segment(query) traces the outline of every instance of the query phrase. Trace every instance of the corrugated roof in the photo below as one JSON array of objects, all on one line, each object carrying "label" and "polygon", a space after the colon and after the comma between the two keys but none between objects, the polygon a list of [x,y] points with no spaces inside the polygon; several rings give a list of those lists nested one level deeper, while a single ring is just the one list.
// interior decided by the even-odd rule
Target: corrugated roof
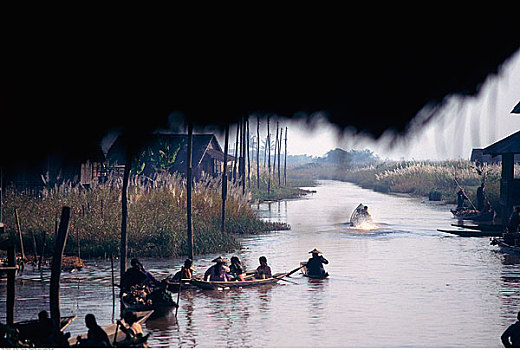
[{"label": "corrugated roof", "polygon": [[496,142],[488,147],[484,148],[483,153],[486,154],[496,155],[501,154],[511,153],[520,154],[520,131],[519,131],[503,139]]}]

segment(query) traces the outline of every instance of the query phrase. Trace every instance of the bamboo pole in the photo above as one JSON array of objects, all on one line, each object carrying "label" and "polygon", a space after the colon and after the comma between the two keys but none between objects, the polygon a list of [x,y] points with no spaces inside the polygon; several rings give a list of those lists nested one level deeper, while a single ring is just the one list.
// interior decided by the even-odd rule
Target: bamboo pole
[{"label": "bamboo pole", "polygon": [[16,255],[14,242],[7,247],[7,259],[8,265],[11,269],[7,273],[7,280],[6,303],[6,321],[7,325],[12,326],[14,322],[15,294],[15,285],[16,263]]},{"label": "bamboo pole", "polygon": [[287,127],[286,125],[285,132],[285,148],[284,159],[285,157],[284,164],[284,186],[287,186],[287,150]]},{"label": "bamboo pole", "polygon": [[234,153],[235,159],[233,165],[233,182],[236,182],[237,177],[236,176],[237,165],[238,155],[238,149],[239,131],[240,126],[241,125],[237,124],[236,138],[235,147],[235,155]]},{"label": "bamboo pole", "polygon": [[271,149],[270,144],[270,140],[269,121],[270,118],[268,114],[267,121],[267,138],[268,156],[268,194],[270,194],[271,176],[271,169],[270,160],[271,156],[270,149]]},{"label": "bamboo pole", "polygon": [[188,254],[188,258],[193,259],[194,251],[193,244],[192,221],[192,172],[192,162],[193,130],[193,126],[191,122],[188,125],[188,130],[187,163],[187,222]]},{"label": "bamboo pole", "polygon": [[227,155],[228,151],[229,131],[229,124],[227,124],[226,127],[225,135],[224,156],[224,169],[222,179],[222,209],[221,228],[221,232],[224,233],[225,231],[225,214],[226,210],[227,188]]},{"label": "bamboo pole", "polygon": [[[128,199],[127,201],[128,191],[128,185],[129,179],[132,163],[132,153],[129,147],[127,147],[126,154],[125,166],[123,175],[122,194],[121,200],[122,204],[121,235],[120,250],[120,281],[123,281],[123,276],[126,271],[127,261],[128,240],[127,233]],[[124,306],[121,300],[121,313],[123,312]]]},{"label": "bamboo pole", "polygon": [[15,208],[14,213],[15,211],[15,216],[17,228],[19,236],[20,242],[20,246],[22,258],[22,265],[23,265],[26,259],[24,246],[22,233],[21,228],[18,211],[18,208]]},{"label": "bamboo pole", "polygon": [[60,280],[62,260],[68,233],[68,229],[71,209],[69,207],[63,206],[62,211],[55,248],[52,260],[51,267],[50,292],[50,306],[51,318],[56,325],[60,325]]},{"label": "bamboo pole", "polygon": [[[282,152],[282,140],[283,128],[281,128],[280,131],[280,137],[278,140],[278,186],[282,185],[281,184],[280,175],[280,155]],[[278,123],[275,124],[278,125]]]},{"label": "bamboo pole", "polygon": [[113,251],[110,256],[111,268],[111,272],[112,290],[113,308],[112,318],[112,322],[114,322],[115,314],[115,291],[115,277],[114,270]]},{"label": "bamboo pole", "polygon": [[260,166],[259,161],[260,143],[260,131],[259,133],[260,127],[260,119],[257,115],[257,189],[261,188],[260,187],[260,181],[259,170]]},{"label": "bamboo pole", "polygon": [[246,137],[245,133],[246,129],[245,124],[245,117],[242,117],[241,138],[241,179],[242,191],[244,195],[245,193],[245,184],[246,180],[245,173],[246,147]]},{"label": "bamboo pole", "polygon": [[250,152],[249,137],[250,133],[249,126],[249,119],[250,118],[246,117],[246,124],[247,128],[246,133],[246,139],[247,141],[246,145],[247,153],[246,151],[247,157],[247,169],[248,187],[250,190],[251,186],[251,182],[250,175],[251,170],[250,159]]},{"label": "bamboo pole", "polygon": [[277,120],[276,127],[276,131],[275,144],[273,162],[273,179],[275,182],[276,176],[276,172],[277,156],[278,138],[278,122]]}]

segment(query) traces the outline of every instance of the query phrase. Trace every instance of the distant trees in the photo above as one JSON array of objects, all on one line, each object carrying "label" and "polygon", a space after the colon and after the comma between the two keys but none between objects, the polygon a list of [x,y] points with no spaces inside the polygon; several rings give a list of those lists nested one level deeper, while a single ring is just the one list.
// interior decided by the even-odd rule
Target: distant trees
[{"label": "distant trees", "polygon": [[336,149],[330,151],[325,154],[324,157],[318,158],[318,162],[331,163],[348,167],[355,168],[367,166],[380,162],[380,159],[371,151],[367,149],[363,150],[354,150],[346,151],[337,147]]}]

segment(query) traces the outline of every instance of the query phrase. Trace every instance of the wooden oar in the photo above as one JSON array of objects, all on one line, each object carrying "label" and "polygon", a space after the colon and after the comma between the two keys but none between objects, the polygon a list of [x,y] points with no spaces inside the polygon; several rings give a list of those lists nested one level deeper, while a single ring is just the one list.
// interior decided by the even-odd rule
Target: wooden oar
[{"label": "wooden oar", "polygon": [[299,270],[300,270],[302,266],[301,266],[297,268],[292,270],[286,274],[284,274],[278,277],[279,276],[273,276],[273,278],[278,279],[284,279],[282,278],[287,277]]}]

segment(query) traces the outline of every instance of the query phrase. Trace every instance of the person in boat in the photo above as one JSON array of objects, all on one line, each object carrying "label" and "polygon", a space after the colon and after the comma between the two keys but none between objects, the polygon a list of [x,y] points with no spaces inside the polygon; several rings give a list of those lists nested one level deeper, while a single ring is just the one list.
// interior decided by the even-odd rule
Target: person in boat
[{"label": "person in boat", "polygon": [[151,287],[158,286],[160,283],[152,274],[145,270],[143,266],[137,258],[133,258],[131,261],[131,268],[127,269],[122,278],[121,285],[121,289],[124,291],[128,291],[132,286],[139,285],[146,285]]},{"label": "person in boat", "polygon": [[173,281],[178,281],[182,279],[185,280],[191,280],[193,277],[193,271],[197,271],[196,270],[193,266],[193,260],[188,258],[185,261],[183,266],[180,271],[177,272],[173,277]]},{"label": "person in boat", "polygon": [[272,278],[271,268],[267,265],[267,259],[265,256],[261,256],[259,259],[260,266],[256,269],[255,276],[255,278],[260,279]]},{"label": "person in boat", "polygon": [[516,206],[513,211],[510,217],[508,222],[507,229],[509,233],[518,232],[520,231],[520,206]]},{"label": "person in boat", "polygon": [[95,316],[92,314],[87,314],[85,317],[85,324],[88,329],[87,337],[88,338],[84,339],[80,336],[77,337],[77,344],[83,347],[111,347],[111,343],[106,332],[98,325]]},{"label": "person in boat", "polygon": [[370,214],[368,210],[368,206],[364,206],[361,212],[362,215],[366,217],[366,216],[370,216]]},{"label": "person in boat", "polygon": [[117,320],[117,323],[120,328],[120,330],[126,334],[126,338],[124,341],[117,344],[118,347],[126,347],[137,341],[144,336],[143,332],[142,327],[137,321],[138,319],[137,315],[133,312],[124,312],[123,319],[128,326],[127,328],[120,320]]},{"label": "person in boat", "polygon": [[245,281],[245,275],[244,270],[240,261],[238,257],[234,256],[231,259],[230,271],[230,275],[231,275],[233,280]]},{"label": "person in boat", "polygon": [[328,260],[323,257],[324,256],[318,255],[323,252],[317,250],[316,248],[309,252],[312,256],[307,262],[305,265],[307,269],[307,273],[308,275],[319,276],[325,275],[326,272],[323,266],[323,264],[329,264]]},{"label": "person in boat", "polygon": [[462,209],[466,207],[465,204],[465,200],[467,200],[468,199],[464,192],[462,188],[457,192],[457,209]]},{"label": "person in boat", "polygon": [[54,323],[50,318],[47,311],[44,310],[38,313],[38,326],[35,334],[33,338],[33,341],[36,347],[48,347],[52,346],[57,328]]},{"label": "person in boat", "polygon": [[477,210],[482,211],[484,208],[486,195],[485,194],[485,184],[486,183],[482,182],[480,187],[477,188],[477,195],[476,193],[477,200]]},{"label": "person in boat", "polygon": [[228,260],[219,256],[219,257],[211,261],[216,263],[213,265],[205,272],[204,277],[204,281],[228,281],[227,275],[230,271],[229,267],[225,265],[228,261]]},{"label": "person in boat", "polygon": [[520,347],[520,312],[518,312],[517,317],[517,322],[511,325],[505,330],[501,336],[501,340],[504,346],[507,347]]}]

